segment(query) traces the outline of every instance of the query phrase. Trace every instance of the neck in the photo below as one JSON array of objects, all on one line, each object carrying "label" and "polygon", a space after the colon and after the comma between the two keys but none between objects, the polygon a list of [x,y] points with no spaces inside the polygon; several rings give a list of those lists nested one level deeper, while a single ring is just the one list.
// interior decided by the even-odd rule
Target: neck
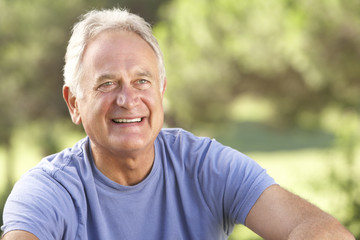
[{"label": "neck", "polygon": [[155,152],[153,146],[143,153],[115,153],[117,154],[106,153],[92,146],[92,152],[94,160],[95,166],[107,177],[113,181],[119,184],[126,186],[130,186],[135,185],[139,183],[147,177],[151,170],[154,162]]}]

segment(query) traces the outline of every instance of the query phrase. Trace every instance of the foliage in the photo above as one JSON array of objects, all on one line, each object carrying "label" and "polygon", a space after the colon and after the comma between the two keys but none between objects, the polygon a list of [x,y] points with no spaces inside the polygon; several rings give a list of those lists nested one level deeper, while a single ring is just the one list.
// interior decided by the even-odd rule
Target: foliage
[{"label": "foliage", "polygon": [[[2,117],[0,123],[7,131],[2,132],[1,142],[8,141],[13,128],[30,120],[33,121],[42,118],[53,119],[61,115],[67,114],[61,95],[62,81],[62,72],[63,58],[69,30],[70,22],[74,21],[76,15],[80,9],[75,7],[78,1],[66,1],[62,3],[37,0],[38,1],[16,1],[3,1],[0,9],[3,20],[0,22],[1,26],[0,43],[0,60],[2,81],[0,109]],[[68,18],[60,18],[55,16],[68,16]]]},{"label": "foliage", "polygon": [[354,109],[359,106],[360,70],[357,65],[360,59],[360,2],[356,0],[341,1],[337,0],[304,1],[274,0],[261,1],[215,0],[210,4],[205,0],[194,1],[188,0],[174,0],[160,11],[164,20],[156,26],[156,33],[159,38],[166,58],[168,78],[168,97],[170,104],[168,121],[170,125],[197,126],[210,121],[219,122],[230,118],[228,107],[235,98],[246,93],[268,99],[276,110],[273,118],[279,123],[301,123],[315,126],[321,113],[329,104]]},{"label": "foliage", "polygon": [[[359,116],[348,112],[343,112],[342,121],[343,124],[336,129],[337,138],[337,142],[336,146],[339,152],[341,153],[344,160],[343,169],[339,172],[339,167],[333,166],[330,178],[331,182],[339,193],[344,196],[343,206],[345,206],[345,212],[347,213],[343,222],[350,230],[355,235],[356,239],[360,239],[360,179],[358,171],[360,162],[359,148],[360,144],[360,121]],[[344,211],[344,207],[338,210]]]}]

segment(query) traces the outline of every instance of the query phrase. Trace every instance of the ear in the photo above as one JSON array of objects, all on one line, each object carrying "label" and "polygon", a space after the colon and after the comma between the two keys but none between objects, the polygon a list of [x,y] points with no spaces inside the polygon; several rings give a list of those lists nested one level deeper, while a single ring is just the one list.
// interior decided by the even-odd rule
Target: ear
[{"label": "ear", "polygon": [[77,124],[77,125],[81,124],[81,118],[79,109],[76,97],[71,91],[69,87],[65,85],[63,88],[63,97],[66,103],[70,113],[73,123]]},{"label": "ear", "polygon": [[163,99],[163,95],[164,96],[167,84],[167,78],[165,78],[163,84],[163,86],[161,90],[161,95]]}]

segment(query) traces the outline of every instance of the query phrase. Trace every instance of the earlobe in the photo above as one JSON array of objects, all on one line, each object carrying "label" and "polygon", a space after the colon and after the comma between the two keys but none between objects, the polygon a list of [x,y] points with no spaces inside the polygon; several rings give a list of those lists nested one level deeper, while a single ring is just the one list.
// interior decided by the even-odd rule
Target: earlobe
[{"label": "earlobe", "polygon": [[73,122],[78,125],[81,124],[81,118],[77,101],[76,97],[71,91],[69,87],[65,85],[63,88],[63,97],[66,103],[70,114]]}]

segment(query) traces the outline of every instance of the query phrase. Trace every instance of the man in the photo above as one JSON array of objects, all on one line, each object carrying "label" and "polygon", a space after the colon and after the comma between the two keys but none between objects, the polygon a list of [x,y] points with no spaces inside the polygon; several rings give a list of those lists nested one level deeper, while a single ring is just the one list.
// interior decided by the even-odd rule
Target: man
[{"label": "man", "polygon": [[67,49],[64,72],[65,84],[62,91],[74,124],[82,124],[88,137],[78,142],[74,147],[43,159],[38,166],[28,172],[15,186],[6,203],[4,214],[4,239],[201,239],[226,239],[236,223],[244,224],[266,239],[355,239],[337,220],[316,207],[276,185],[263,169],[246,156],[211,139],[197,137],[181,129],[162,129],[163,121],[162,101],[166,87],[165,71],[161,52],[148,24],[141,18],[121,9],[88,12],[75,27]]}]

